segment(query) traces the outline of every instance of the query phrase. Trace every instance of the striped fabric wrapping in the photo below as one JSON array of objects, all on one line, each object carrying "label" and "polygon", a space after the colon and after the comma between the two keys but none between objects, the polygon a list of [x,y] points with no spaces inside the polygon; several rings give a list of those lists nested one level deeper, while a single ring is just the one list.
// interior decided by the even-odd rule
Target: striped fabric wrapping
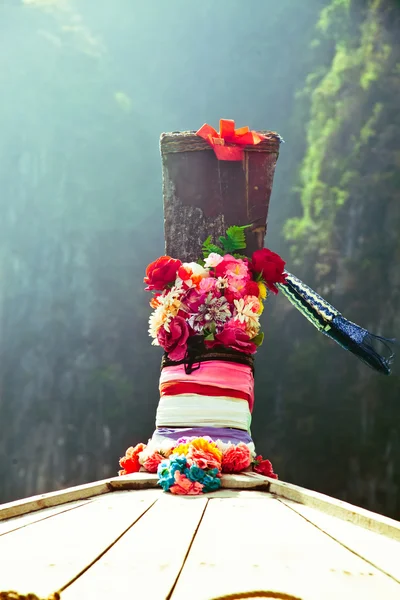
[{"label": "striped fabric wrapping", "polygon": [[250,432],[251,414],[254,403],[254,379],[252,370],[249,366],[227,361],[211,360],[202,362],[197,370],[188,375],[182,365],[171,366],[163,368],[160,378],[160,398],[156,418],[156,431],[153,436],[153,442],[156,438],[164,442],[168,439],[175,440],[182,436],[206,436],[226,442],[231,442],[236,444],[240,441],[253,445]]}]

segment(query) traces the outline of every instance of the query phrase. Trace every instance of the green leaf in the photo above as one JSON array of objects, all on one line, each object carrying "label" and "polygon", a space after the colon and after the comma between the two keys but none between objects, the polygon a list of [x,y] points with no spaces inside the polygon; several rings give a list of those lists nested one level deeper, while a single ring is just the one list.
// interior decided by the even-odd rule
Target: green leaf
[{"label": "green leaf", "polygon": [[246,225],[244,226],[232,226],[227,229],[226,233],[226,237],[220,236],[219,240],[224,249],[225,252],[229,253],[246,248],[246,243],[244,230],[251,225]]},{"label": "green leaf", "polygon": [[204,258],[207,258],[211,252],[218,254],[222,256],[224,255],[224,251],[219,247],[211,242],[211,234],[203,243],[202,250]]},{"label": "green leaf", "polygon": [[262,332],[260,332],[253,338],[250,340],[257,346],[261,346],[263,342],[264,338],[264,333]]},{"label": "green leaf", "polygon": [[211,333],[204,337],[205,342],[206,341],[213,341],[214,339],[214,335],[215,334]]}]

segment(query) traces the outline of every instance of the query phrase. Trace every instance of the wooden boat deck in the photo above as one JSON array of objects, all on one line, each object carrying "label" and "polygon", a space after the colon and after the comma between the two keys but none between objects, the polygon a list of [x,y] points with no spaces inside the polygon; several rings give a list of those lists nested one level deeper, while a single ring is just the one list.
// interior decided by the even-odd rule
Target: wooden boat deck
[{"label": "wooden boat deck", "polygon": [[[0,506],[0,591],[13,590],[23,593],[33,592],[43,599],[60,590],[62,600],[97,600],[113,598],[137,598],[145,600],[207,600],[219,598],[262,597],[309,600],[368,599],[400,599],[400,523],[317,493],[251,473],[235,476],[223,476],[223,490],[203,496],[181,497],[163,493],[156,485],[157,476],[139,473],[23,500]],[[251,593],[262,589],[262,594]]]}]

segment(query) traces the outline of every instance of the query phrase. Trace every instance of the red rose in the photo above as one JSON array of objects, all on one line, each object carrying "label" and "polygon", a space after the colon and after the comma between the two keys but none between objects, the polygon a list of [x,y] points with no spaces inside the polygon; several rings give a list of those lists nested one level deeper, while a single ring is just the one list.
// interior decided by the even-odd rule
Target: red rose
[{"label": "red rose", "polygon": [[222,331],[215,335],[214,341],[205,341],[206,346],[209,348],[220,345],[227,347],[249,354],[254,354],[257,350],[257,346],[251,341],[249,336],[242,328],[238,327],[231,323],[231,324],[225,325]]},{"label": "red rose", "polygon": [[157,290],[162,290],[166,288],[168,284],[173,283],[176,278],[178,270],[182,264],[180,260],[172,258],[168,256],[162,256],[147,266],[144,282],[147,284],[146,291]]},{"label": "red rose", "polygon": [[285,261],[277,254],[266,248],[264,248],[254,252],[252,256],[252,269],[257,273],[261,274],[268,288],[274,293],[278,293],[278,289],[275,284],[278,283],[285,283],[286,277],[287,276],[284,272]]},{"label": "red rose", "polygon": [[274,479],[278,479],[278,475],[274,473],[273,469],[272,464],[269,460],[265,459],[260,455],[256,457],[256,459],[255,466],[253,467],[255,472]]},{"label": "red rose", "polygon": [[185,319],[181,316],[175,316],[168,324],[169,331],[166,330],[165,327],[161,327],[157,334],[157,338],[160,345],[167,353],[169,358],[174,361],[178,361],[183,359],[186,353],[187,347],[187,340],[189,336],[189,329]]},{"label": "red rose", "polygon": [[125,456],[120,459],[119,463],[122,468],[123,469],[119,471],[119,475],[124,475],[137,472],[140,470],[140,466],[139,459],[138,455],[144,450],[146,446],[142,443],[138,443],[135,447],[129,447],[126,451]]}]

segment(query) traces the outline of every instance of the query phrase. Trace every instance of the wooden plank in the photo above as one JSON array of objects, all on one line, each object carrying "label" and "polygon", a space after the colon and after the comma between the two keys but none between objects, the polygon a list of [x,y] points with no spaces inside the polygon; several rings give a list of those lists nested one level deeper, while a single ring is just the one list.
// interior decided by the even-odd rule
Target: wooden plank
[{"label": "wooden plank", "polygon": [[[62,490],[39,495],[0,505],[0,521],[20,515],[36,511],[45,508],[55,506],[77,500],[89,498],[104,494],[117,489],[145,489],[156,486],[156,480],[157,476],[145,473],[139,473],[121,477],[110,478],[95,482],[72,487]],[[120,480],[125,480],[123,484]]]},{"label": "wooden plank", "polygon": [[61,513],[84,505],[91,500],[82,500],[84,501],[71,502],[65,505],[61,505],[57,507],[43,509],[29,514],[8,519],[0,522],[0,536],[1,536],[34,523],[54,516]]},{"label": "wooden plank", "polygon": [[395,579],[400,583],[400,541],[395,540],[371,531],[365,529],[349,522],[345,522],[334,517],[323,513],[316,509],[306,506],[300,505],[292,501],[281,499],[280,501],[343,545],[375,566]]},{"label": "wooden plank", "polygon": [[133,473],[135,474],[126,475],[114,478],[109,481],[110,488],[111,490],[134,489],[138,490],[141,489],[149,489],[156,488],[160,489],[157,484],[158,478],[157,474],[152,474],[143,472]]},{"label": "wooden plank", "polygon": [[[91,498],[100,495],[108,493],[115,490],[135,490],[157,488],[157,482],[158,478],[156,474],[142,472],[119,477],[111,478],[100,481],[69,488],[63,490],[35,496],[0,505],[0,521],[46,508],[59,505],[78,500]],[[240,473],[239,475],[222,475],[222,487],[229,488],[251,489],[265,484],[266,478],[260,476],[255,482]]]},{"label": "wooden plank", "polygon": [[0,538],[0,589],[15,589],[20,593],[31,592],[45,598],[51,593],[61,588],[95,560],[120,536],[154,503],[160,492],[147,490],[135,492],[118,492],[97,498],[76,510],[68,511],[14,532]]},{"label": "wooden plank", "polygon": [[264,478],[270,482],[269,491],[279,497],[294,501],[304,505],[316,508],[326,513],[365,528],[371,531],[385,535],[393,539],[400,540],[400,522],[390,518],[378,514],[317,492],[283,482]]},{"label": "wooden plank", "polygon": [[208,600],[226,594],[235,594],[252,590],[262,590],[290,594],[303,600],[337,600],[341,598],[356,600],[398,600],[400,593],[399,584],[358,557],[306,521],[275,498],[266,496],[255,500],[222,498],[210,499],[202,521],[179,579],[171,596],[172,600]]},{"label": "wooden plank", "polygon": [[50,507],[55,506],[77,500],[88,498],[109,492],[108,480],[101,481],[74,487],[63,490],[35,496],[0,505],[0,521],[13,517]]},{"label": "wooden plank", "polygon": [[190,502],[187,497],[178,497],[163,493],[152,508],[97,562],[62,593],[62,600],[98,600],[102,598],[121,598],[134,597],[155,600],[167,598],[178,576],[208,501],[206,497],[192,497]]}]

